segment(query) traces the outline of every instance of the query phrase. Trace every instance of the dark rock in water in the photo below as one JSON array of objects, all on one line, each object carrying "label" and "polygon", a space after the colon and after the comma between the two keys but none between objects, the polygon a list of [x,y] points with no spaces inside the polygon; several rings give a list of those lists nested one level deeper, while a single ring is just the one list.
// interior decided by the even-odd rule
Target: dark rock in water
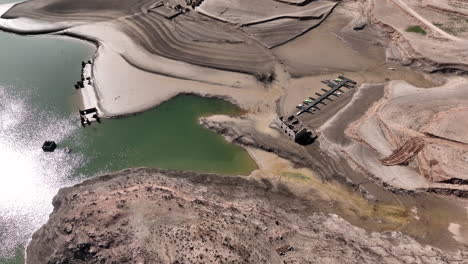
[{"label": "dark rock in water", "polygon": [[57,144],[53,141],[45,141],[42,147],[43,151],[46,152],[52,152],[57,148]]}]

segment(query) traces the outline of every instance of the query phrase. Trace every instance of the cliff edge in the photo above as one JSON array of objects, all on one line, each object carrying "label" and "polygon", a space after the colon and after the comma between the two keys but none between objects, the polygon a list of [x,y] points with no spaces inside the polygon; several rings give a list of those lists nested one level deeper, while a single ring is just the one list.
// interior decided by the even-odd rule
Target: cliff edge
[{"label": "cliff edge", "polygon": [[422,246],[414,240],[398,232],[370,233],[353,226],[338,216],[319,214],[312,204],[294,195],[284,186],[272,184],[269,180],[256,180],[244,177],[233,177],[187,172],[179,172],[154,169],[129,169],[113,174],[100,176],[68,188],[61,189],[53,201],[54,209],[47,223],[35,233],[27,249],[27,263],[246,263],[462,263],[468,256],[468,252],[455,252],[447,253],[429,246]]}]

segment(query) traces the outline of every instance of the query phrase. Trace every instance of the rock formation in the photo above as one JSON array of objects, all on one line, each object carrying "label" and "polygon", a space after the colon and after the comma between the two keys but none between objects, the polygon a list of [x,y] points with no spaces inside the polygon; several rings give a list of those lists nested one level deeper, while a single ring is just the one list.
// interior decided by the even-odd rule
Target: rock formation
[{"label": "rock formation", "polygon": [[54,199],[54,210],[48,222],[34,234],[27,250],[27,264],[46,263],[203,263],[462,263],[468,257],[467,252],[445,253],[438,249],[420,245],[412,239],[398,232],[370,233],[351,225],[336,215],[322,215],[314,212],[314,205],[296,197],[285,186],[275,185],[269,181],[237,177],[146,169],[130,169],[115,174],[100,176],[71,187],[62,189]]}]

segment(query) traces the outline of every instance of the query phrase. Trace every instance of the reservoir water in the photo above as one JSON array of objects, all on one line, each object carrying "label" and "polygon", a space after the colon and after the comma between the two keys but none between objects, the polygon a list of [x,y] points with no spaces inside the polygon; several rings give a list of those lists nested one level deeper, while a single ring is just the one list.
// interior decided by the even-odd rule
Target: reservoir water
[{"label": "reservoir water", "polygon": [[[0,33],[0,220],[0,264],[22,263],[22,250],[33,232],[44,223],[52,209],[51,201],[59,188],[70,185],[96,174],[131,167],[153,167],[234,174],[247,174],[257,166],[244,149],[226,142],[220,135],[198,126],[198,117],[214,114],[236,115],[240,113],[238,108],[224,101],[190,96],[179,96],[155,109],[128,118],[104,120],[102,124],[94,124],[90,127],[81,128],[77,111],[79,99],[72,85],[80,78],[81,62],[92,57],[95,48],[89,44],[71,39],[53,37],[29,37]],[[55,140],[59,147],[54,153],[42,153],[41,146],[45,140]],[[71,153],[66,153],[65,148],[72,149]]]}]

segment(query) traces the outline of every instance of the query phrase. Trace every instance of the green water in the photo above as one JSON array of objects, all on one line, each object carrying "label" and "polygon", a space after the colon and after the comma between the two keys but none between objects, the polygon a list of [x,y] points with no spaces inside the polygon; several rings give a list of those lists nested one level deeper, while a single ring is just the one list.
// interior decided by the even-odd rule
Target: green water
[{"label": "green water", "polygon": [[101,124],[95,124],[80,130],[80,137],[78,141],[74,138],[65,140],[61,145],[69,147],[73,150],[89,155],[89,163],[78,171],[87,175],[101,171],[113,171],[131,167],[155,167],[169,169],[188,170],[229,174],[248,174],[257,167],[246,151],[239,147],[226,142],[223,137],[198,125],[198,117],[216,114],[238,115],[239,111],[237,107],[224,101],[186,95],[175,98],[152,110],[128,118],[104,120]]},{"label": "green water", "polygon": [[72,93],[76,93],[73,89],[73,83],[79,78],[81,69],[80,58],[90,58],[94,52],[94,46],[76,41],[67,41],[63,39],[42,37],[25,37],[4,33],[0,33],[0,82],[2,86],[8,86],[15,93],[26,99],[28,103],[38,107],[42,111],[52,112],[55,114],[63,117],[68,115],[72,109],[71,104]]},{"label": "green water", "polygon": [[[83,42],[62,38],[19,36],[0,32],[0,165],[0,251],[0,264],[23,263],[23,248],[33,232],[44,223],[52,209],[51,201],[58,189],[99,173],[114,171],[130,167],[151,167],[231,174],[247,174],[257,167],[246,151],[225,141],[223,137],[198,125],[198,117],[214,114],[239,115],[240,109],[225,101],[192,96],[179,96],[150,111],[126,118],[105,120],[100,124],[94,124],[90,127],[82,128],[79,122],[77,102],[78,98],[73,84],[80,78],[81,61],[91,58],[95,51],[94,47]],[[60,148],[56,152],[45,154],[39,149],[44,140],[56,140]],[[73,151],[67,155],[64,148],[68,148]]]},{"label": "green water", "polygon": [[59,146],[71,148],[73,152],[82,153],[87,157],[85,166],[77,170],[77,174],[93,175],[100,172],[120,170],[124,168],[144,166],[232,174],[247,174],[256,166],[245,150],[237,146],[229,144],[220,136],[199,126],[198,121],[199,117],[215,114],[239,115],[239,109],[230,103],[220,100],[202,98],[188,95],[177,97],[152,110],[128,118],[104,120],[102,124],[94,124],[90,127],[83,128],[79,127],[78,108],[73,101],[80,100],[72,86],[79,79],[81,67],[80,62],[92,57],[95,48],[90,45],[72,40],[42,37],[25,37],[2,33],[0,37],[0,84],[22,99],[36,111],[40,111],[56,118],[70,119],[76,125],[76,130],[66,138],[58,142]]},{"label": "green water", "polygon": [[0,258],[0,263],[3,264],[22,264],[25,262],[24,255],[24,248],[20,247],[18,248],[17,248],[13,256],[2,258]]}]

